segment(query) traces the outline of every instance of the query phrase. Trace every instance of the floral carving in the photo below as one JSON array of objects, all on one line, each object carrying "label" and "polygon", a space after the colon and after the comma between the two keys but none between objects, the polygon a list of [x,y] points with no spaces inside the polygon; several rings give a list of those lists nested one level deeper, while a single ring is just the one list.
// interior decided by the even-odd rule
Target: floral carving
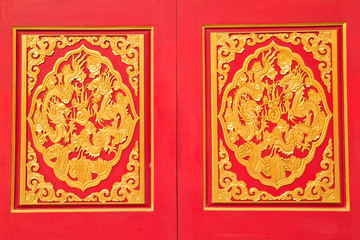
[{"label": "floral carving", "polygon": [[56,202],[60,203],[71,202],[103,202],[101,203],[110,202],[122,202],[126,201],[129,203],[138,203],[141,199],[140,191],[136,189],[139,187],[139,176],[140,164],[138,160],[139,156],[138,142],[137,141],[129,157],[129,161],[127,165],[128,173],[123,174],[121,182],[115,182],[111,190],[104,189],[99,192],[95,192],[84,198],[81,198],[73,193],[69,193],[61,189],[55,190],[52,184],[45,181],[45,177],[38,172],[39,168],[36,154],[29,141],[28,143],[27,150],[27,162],[26,166],[27,172],[27,183],[26,185],[27,189],[25,193],[25,202],[34,204],[41,202]]},{"label": "floral carving", "polygon": [[228,73],[230,70],[229,63],[235,59],[235,54],[243,52],[246,45],[253,46],[259,43],[262,43],[274,36],[284,42],[288,42],[294,45],[298,45],[302,44],[305,51],[313,53],[314,58],[320,62],[318,67],[321,72],[321,76],[324,83],[327,87],[329,93],[331,90],[331,77],[330,73],[332,69],[331,58],[331,48],[328,44],[332,44],[332,33],[329,31],[319,31],[319,34],[313,33],[300,33],[296,32],[290,33],[263,33],[255,34],[257,33],[242,34],[216,33],[217,57],[218,88],[219,94],[220,94],[228,78]]},{"label": "floral carving", "polygon": [[139,70],[139,54],[138,49],[140,45],[140,36],[133,34],[134,35],[128,34],[127,38],[123,37],[110,37],[106,36],[80,37],[63,36],[57,37],[41,37],[38,35],[26,35],[26,47],[29,48],[28,55],[28,60],[27,73],[28,77],[27,81],[28,89],[28,95],[30,96],[33,89],[37,82],[37,77],[40,72],[39,64],[40,65],[45,62],[45,57],[53,55],[55,48],[63,49],[68,46],[72,46],[84,39],[93,45],[102,47],[103,48],[111,48],[114,54],[121,56],[121,60],[126,64],[129,65],[126,70],[129,76],[129,81],[134,90],[136,97],[138,94],[138,86],[139,78],[138,80]]},{"label": "floral carving", "polygon": [[257,188],[252,188],[248,189],[247,184],[243,181],[237,179],[237,175],[231,171],[232,165],[229,159],[229,155],[224,146],[222,140],[219,141],[219,157],[220,159],[218,163],[219,175],[219,193],[217,197],[220,202],[229,202],[233,200],[244,201],[248,200],[255,201],[274,201],[278,200],[287,201],[320,200],[323,202],[335,202],[334,176],[334,168],[332,139],[329,139],[328,144],[322,155],[323,159],[320,164],[320,165],[323,170],[317,173],[315,179],[307,183],[305,189],[298,187],[291,191],[287,191],[278,196],[272,195],[265,191],[258,190]]}]

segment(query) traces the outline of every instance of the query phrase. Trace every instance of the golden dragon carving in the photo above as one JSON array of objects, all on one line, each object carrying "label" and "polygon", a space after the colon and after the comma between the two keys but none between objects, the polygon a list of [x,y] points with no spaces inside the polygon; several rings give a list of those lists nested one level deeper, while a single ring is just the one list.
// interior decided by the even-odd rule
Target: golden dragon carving
[{"label": "golden dragon carving", "polygon": [[138,89],[139,89],[138,85],[139,79],[138,80],[139,70],[139,53],[137,49],[140,45],[140,35],[128,35],[128,38],[120,37],[111,37],[105,36],[95,37],[97,36],[91,37],[85,37],[85,41],[86,40],[93,45],[97,46],[101,46],[103,48],[107,48],[111,47],[112,50],[115,55],[120,55],[123,62],[129,65],[126,70],[129,76],[129,81],[131,85],[134,90],[136,97],[138,94]]},{"label": "golden dragon carving", "polygon": [[291,184],[294,180],[302,176],[308,163],[314,158],[316,148],[321,145],[325,137],[332,114],[327,104],[325,94],[320,84],[316,81],[310,68],[306,67],[300,55],[292,52],[289,48],[280,46],[273,42],[267,46],[257,49],[254,54],[247,56],[242,69],[236,72],[232,82],[228,84],[223,94],[219,118],[224,134],[226,144],[235,154],[238,161],[245,166],[249,174],[263,184],[278,189],[283,186]]},{"label": "golden dragon carving", "polygon": [[109,176],[113,167],[119,162],[122,152],[131,142],[136,124],[139,120],[130,91],[122,82],[121,76],[113,67],[109,59],[103,56],[97,51],[88,49],[83,45],[77,49],[67,52],[64,57],[57,60],[52,71],[46,75],[42,83],[35,90],[28,117],[30,127],[35,147],[42,155],[46,164],[53,169],[57,178],[66,182],[69,186],[81,189],[83,191],[98,184]]}]

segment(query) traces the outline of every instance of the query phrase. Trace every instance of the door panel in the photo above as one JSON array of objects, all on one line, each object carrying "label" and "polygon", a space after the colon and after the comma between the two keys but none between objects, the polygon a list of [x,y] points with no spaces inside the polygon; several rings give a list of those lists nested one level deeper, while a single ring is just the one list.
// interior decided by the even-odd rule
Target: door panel
[{"label": "door panel", "polygon": [[[0,129],[2,133],[0,169],[2,194],[0,221],[1,226],[0,239],[51,239],[120,239],[288,239],[360,239],[359,223],[360,211],[358,202],[360,182],[358,176],[360,165],[356,159],[359,154],[359,126],[356,122],[359,114],[356,104],[360,99],[357,90],[360,86],[358,79],[360,50],[357,46],[360,33],[359,3],[355,1],[340,2],[335,0],[327,1],[269,1],[259,0],[242,2],[230,0],[225,2],[209,0],[197,1],[184,0],[172,1],[116,1],[108,0],[95,2],[86,0],[76,1],[49,1],[45,0],[23,1],[9,1],[0,2],[1,59],[2,85],[0,89],[0,110],[2,114]],[[343,119],[348,122],[349,179],[341,178],[343,191],[349,183],[350,207],[346,208],[346,192],[341,193],[340,211],[302,211],[301,207],[291,210],[279,211],[275,209],[264,211],[253,205],[242,205],[241,210],[204,208],[212,202],[206,200],[205,162],[204,117],[205,89],[203,85],[204,69],[203,25],[309,23],[318,23],[329,22],[347,22],[346,58],[347,64],[348,96],[343,96],[348,102],[348,113]],[[153,99],[154,103],[152,111],[154,117],[153,128],[154,164],[148,167],[154,169],[154,193],[153,210],[149,211],[110,212],[82,212],[76,211],[51,213],[47,212],[18,213],[10,213],[11,197],[12,119],[13,75],[12,71],[12,30],[13,26],[50,26],[60,27],[107,26],[140,26],[153,27]]]},{"label": "door panel", "polygon": [[329,26],[318,26],[312,24],[307,26],[248,26],[239,27],[233,26],[216,27],[209,26],[204,29],[204,47],[205,129],[206,154],[205,158],[206,188],[206,198],[205,209],[212,210],[224,209],[239,210],[314,210],[343,211],[348,209],[348,180],[347,137],[347,127],[343,118],[347,103],[343,99],[346,81],[343,75],[343,49],[342,45],[345,26],[338,24],[326,24]]},{"label": "door panel", "polygon": [[[51,3],[47,1],[8,1],[1,3],[1,35],[5,37],[0,41],[3,54],[1,69],[5,80],[2,86],[1,102],[3,117],[1,126],[4,133],[1,149],[3,155],[1,163],[1,174],[5,177],[1,184],[3,192],[0,223],[5,227],[1,228],[1,239],[29,239],[35,236],[40,239],[76,239],[80,238],[97,239],[157,239],[160,233],[166,239],[176,239],[176,175],[176,159],[175,106],[176,67],[175,62],[175,2],[122,2],[110,1],[96,2],[88,1]],[[145,154],[143,183],[144,194],[140,193],[140,203],[102,205],[99,201],[96,205],[68,206],[53,204],[39,207],[33,204],[29,207],[19,206],[20,202],[15,202],[15,213],[10,213],[10,177],[11,139],[11,115],[12,75],[11,71],[12,47],[11,29],[15,26],[38,26],[47,28],[23,29],[18,31],[29,35],[40,34],[53,36],[70,34],[75,35],[93,34],[106,35],[136,34],[144,36],[144,62],[143,69],[152,82],[139,79],[139,86],[144,83],[144,131],[134,128],[134,135],[144,136],[145,142],[143,150]],[[87,43],[83,43],[86,48],[81,52],[88,56],[93,54],[92,50],[101,53],[100,59],[109,59],[128,84],[127,88],[134,98],[133,110],[139,111],[140,117],[141,100],[136,100],[135,90],[130,83],[126,67],[122,69],[120,65],[125,63],[117,60],[111,50],[102,49]],[[79,179],[74,175],[60,181],[54,174],[55,170],[41,172],[45,179],[53,183],[54,188],[72,190],[67,183]],[[130,151],[136,149],[136,143],[132,142],[122,153],[128,157],[120,160],[123,170],[115,169],[119,181],[127,171],[131,172],[134,168],[126,169]],[[87,180],[92,181],[87,173],[86,180],[82,179],[80,185],[75,183],[79,188],[74,190],[81,195],[92,188],[81,189]],[[49,64],[48,69],[40,67],[40,75],[45,71],[50,72],[56,61],[46,58],[44,65]],[[111,188],[113,183],[105,183],[115,177],[110,175],[95,188],[99,188],[103,182]],[[53,56],[61,57],[67,53],[55,50]],[[21,146],[17,141],[14,154],[20,154]],[[76,60],[76,50],[82,47],[75,44],[69,51],[74,51]],[[37,157],[40,163],[41,158],[37,148],[32,145]],[[20,175],[15,172],[15,183],[20,182]],[[32,213],[22,213],[31,207]],[[88,28],[85,32],[82,27],[94,27],[98,29]],[[14,61],[18,69],[22,64]],[[39,169],[45,169],[47,165],[41,165]],[[19,199],[14,187],[15,199]],[[155,186],[152,197],[151,185]],[[99,30],[102,26],[106,26],[106,30]],[[71,55],[67,63],[72,64]],[[129,112],[134,120],[137,116]],[[78,125],[80,136],[82,126]],[[141,152],[141,144],[139,139],[139,152]],[[18,128],[17,133],[25,132]],[[71,26],[79,27],[71,30]],[[139,186],[135,190],[142,191]],[[59,63],[61,68],[65,63]],[[22,91],[19,86],[16,91]],[[116,96],[111,100],[116,101]],[[61,210],[57,213],[50,212]],[[159,40],[151,42],[155,38]]]},{"label": "door panel", "polygon": [[[358,239],[360,234],[357,228],[360,211],[357,203],[359,182],[356,177],[359,165],[356,160],[359,128],[356,122],[359,113],[355,105],[358,100],[357,90],[360,85],[356,79],[359,71],[356,67],[359,63],[359,51],[356,46],[359,35],[359,17],[354,8],[360,7],[355,1],[344,3],[333,1],[297,1],[293,2],[271,1],[250,1],[245,2],[231,1],[200,1],[194,3],[194,1],[178,1],[178,50],[178,86],[178,100],[177,104],[178,114],[178,177],[179,191],[178,195],[179,209],[179,239],[218,239]],[[298,23],[312,23],[315,22],[321,23],[332,22],[347,22],[347,41],[344,50],[348,56],[343,59],[347,64],[348,97],[345,92],[343,97],[348,100],[348,114],[344,114],[344,122],[348,121],[349,131],[349,181],[346,176],[346,159],[342,152],[346,148],[345,139],[338,142],[344,147],[338,151],[343,165],[339,169],[342,176],[340,182],[340,204],[310,203],[252,203],[255,201],[240,202],[232,197],[241,191],[233,191],[224,184],[214,184],[212,177],[222,173],[224,182],[236,188],[245,182],[249,186],[255,186],[260,192],[262,184],[260,180],[269,185],[279,184],[279,180],[291,177],[280,173],[273,173],[277,180],[270,181],[262,179],[267,175],[256,175],[255,167],[246,167],[235,157],[237,147],[230,148],[223,136],[222,124],[231,128],[223,117],[223,122],[213,124],[222,113],[226,114],[226,105],[219,105],[219,112],[211,113],[212,109],[216,104],[212,96],[217,96],[216,76],[211,80],[211,69],[225,72],[230,69],[228,81],[224,86],[224,91],[233,79],[234,74],[242,69],[245,58],[254,53],[257,47],[245,48],[234,55],[235,59],[227,66],[218,70],[216,61],[214,68],[211,58],[219,60],[216,56],[211,55],[211,32],[228,32],[233,36],[239,33],[248,34],[256,24],[271,24],[272,28],[257,28],[262,32],[270,31],[275,32],[279,30],[274,27],[279,24]],[[213,156],[220,155],[224,168],[218,172],[212,168]],[[350,207],[346,207],[348,200],[346,188],[348,182],[350,187]],[[225,63],[231,56],[231,51],[223,51]],[[228,44],[228,50],[241,44],[241,41],[235,41],[234,45]],[[276,187],[266,186],[262,188],[275,193]],[[233,27],[239,25],[252,24],[245,29]],[[218,133],[222,141],[222,147],[219,139],[214,139],[214,133]],[[214,189],[218,189],[217,199],[212,196]],[[315,171],[312,179],[308,177],[304,184],[315,179]],[[316,153],[320,155],[325,151],[325,146]],[[343,125],[339,125],[339,132],[346,130]],[[253,175],[259,179],[254,181],[254,177],[249,177],[251,170]],[[225,98],[219,93],[218,102]],[[212,93],[211,84],[216,84]],[[311,167],[311,172],[320,165]],[[294,185],[298,184],[299,180],[293,180]],[[218,124],[221,130],[213,128]],[[310,176],[305,171],[303,177]],[[310,30],[302,27],[300,31]],[[259,47],[266,47],[270,42]],[[204,27],[203,34],[199,31]],[[204,78],[205,85],[200,81]],[[274,39],[275,44],[281,44]],[[249,41],[252,45],[256,41]],[[243,52],[246,57],[241,58]],[[235,171],[230,174],[229,169]],[[306,58],[305,63],[311,58]],[[340,99],[342,94],[339,89]],[[343,114],[341,109],[339,116]],[[223,113],[221,107],[225,108]]]},{"label": "door panel", "polygon": [[14,85],[16,100],[14,105],[15,115],[15,153],[12,191],[14,204],[11,211],[73,211],[80,206],[82,211],[107,210],[146,210],[151,211],[153,207],[153,188],[151,168],[153,162],[151,158],[152,139],[151,114],[151,29],[142,29],[93,30],[81,31],[63,28],[50,30],[18,27],[14,29],[16,72]]}]

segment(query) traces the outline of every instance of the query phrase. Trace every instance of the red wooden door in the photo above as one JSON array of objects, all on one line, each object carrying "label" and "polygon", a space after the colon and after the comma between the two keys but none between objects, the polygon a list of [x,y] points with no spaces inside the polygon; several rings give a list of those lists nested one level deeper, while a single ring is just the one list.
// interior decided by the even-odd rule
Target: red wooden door
[{"label": "red wooden door", "polygon": [[[191,1],[178,1],[178,55],[178,89],[177,113],[178,159],[178,213],[179,239],[358,239],[360,235],[358,228],[360,212],[358,205],[358,156],[359,127],[357,123],[359,113],[356,103],[358,99],[358,77],[359,51],[357,46],[359,35],[359,4],[354,1],[341,2],[336,1]],[[348,123],[349,131],[348,135],[350,199],[349,208],[345,207],[349,199],[346,192],[346,170],[340,170],[341,181],[334,185],[342,187],[340,205],[322,203],[313,205],[309,200],[305,205],[300,202],[307,194],[298,188],[300,196],[294,197],[289,186],[293,184],[300,186],[298,179],[289,184],[280,185],[293,176],[294,164],[282,171],[276,160],[269,160],[270,152],[263,151],[259,156],[255,147],[266,138],[256,138],[256,131],[262,131],[260,119],[252,135],[250,129],[250,116],[265,116],[258,107],[251,113],[251,109],[260,98],[255,87],[251,93],[251,84],[260,81],[254,72],[265,70],[266,59],[272,59],[269,66],[275,64],[268,76],[268,83],[276,81],[287,73],[278,54],[283,51],[296,52],[301,56],[305,56],[308,49],[302,45],[303,33],[314,32],[313,38],[319,35],[313,31],[334,30],[331,25],[323,28],[326,24],[305,25],[300,23],[325,23],[327,22],[346,22],[347,38],[346,44],[347,56],[348,118],[339,121],[343,124]],[[286,32],[294,36],[298,33],[300,48],[296,49],[277,37]],[[272,119],[267,115],[271,123],[263,129],[270,135],[276,121],[284,123],[288,118]],[[301,184],[312,184],[317,175],[306,170],[302,177],[313,175]],[[345,80],[339,63],[339,83]],[[322,186],[320,191],[308,192],[310,195],[327,191]],[[346,168],[346,156],[342,153],[340,158]],[[287,158],[274,149],[276,157]],[[339,134],[345,129],[344,125],[339,125]],[[304,58],[305,64],[311,65],[308,57]],[[285,203],[278,203],[274,198],[283,199]],[[325,147],[315,151],[322,155]],[[345,143],[344,137],[340,137],[340,145]],[[310,170],[315,170],[317,166],[311,165]],[[315,64],[314,73],[320,69]],[[340,89],[339,107],[342,103]],[[239,104],[239,111],[232,106]],[[310,44],[320,43],[313,39]],[[281,87],[283,82],[273,89]],[[321,75],[314,77],[320,80]],[[235,119],[240,116],[241,122]],[[338,62],[346,60],[346,56]]]},{"label": "red wooden door", "polygon": [[[359,4],[355,1],[342,2],[336,1],[265,1],[261,0],[244,2],[232,1],[191,1],[187,0],[169,1],[70,1],[51,2],[42,0],[28,1],[10,1],[1,1],[1,60],[2,84],[0,97],[1,127],[2,132],[0,169],[2,194],[0,211],[1,239],[107,239],[313,239],[360,239],[359,224],[360,211],[358,204],[360,183],[357,177],[359,165],[357,161],[360,128],[356,122],[359,113],[356,104],[358,100],[359,50],[357,44],[360,34]],[[12,121],[13,73],[12,26],[40,26],[69,27],[117,26],[126,27],[133,26],[153,27],[153,101],[154,167],[153,183],[154,187],[153,210],[120,211],[116,210],[92,212],[21,212],[11,213],[11,157]],[[340,195],[343,201],[334,207],[341,211],[312,209],[303,212],[301,205],[295,209],[278,210],[284,205],[279,204],[271,210],[258,210],[262,205],[245,204],[240,211],[227,208],[226,204],[220,209],[212,209],[211,197],[208,197],[207,184],[206,174],[204,127],[206,92],[202,81],[208,67],[204,59],[206,48],[203,39],[204,25],[238,25],[236,32],[245,31],[238,24],[273,24],[278,26],[283,23],[313,23],[347,22],[347,45],[348,126],[349,130],[348,139],[350,198],[347,198],[345,189]],[[342,190],[348,183],[342,179]],[[346,170],[345,162],[342,166],[344,174]],[[349,210],[345,203],[350,199]]]},{"label": "red wooden door", "polygon": [[[2,195],[0,220],[1,226],[0,239],[138,239],[176,239],[176,134],[175,130],[176,102],[176,57],[175,1],[99,1],[67,1],[53,2],[41,1],[1,1],[1,47],[3,54],[1,69],[3,76],[1,102],[3,116],[1,126],[4,133],[1,149],[2,154],[1,173],[5,180],[1,182]],[[42,163],[43,155],[29,137],[38,135],[27,132],[27,139],[30,145],[26,146],[18,141],[26,130],[15,123],[17,130],[11,131],[11,119],[21,119],[20,115],[16,114],[12,117],[10,112],[12,103],[20,110],[20,98],[31,102],[34,95],[41,98],[42,94],[38,90],[41,83],[47,81],[42,72],[50,72],[57,63],[65,75],[53,83],[58,84],[70,80],[79,87],[84,86],[85,98],[96,91],[93,84],[86,84],[87,79],[95,79],[101,76],[108,76],[113,87],[109,94],[113,96],[107,104],[114,107],[116,103],[124,102],[126,111],[116,113],[118,122],[129,121],[134,136],[140,136],[137,143],[130,141],[128,147],[132,152],[123,151],[118,165],[124,164],[123,172],[112,174],[115,170],[115,165],[107,181],[114,177],[126,185],[141,183],[131,190],[124,188],[125,192],[110,183],[107,188],[114,192],[119,204],[111,204],[102,208],[95,204],[65,205],[71,199],[62,197],[73,191],[64,185],[58,185],[66,182],[75,184],[78,198],[72,198],[83,202],[89,189],[86,185],[104,173],[104,168],[95,167],[89,167],[85,175],[62,173],[54,169],[46,173],[47,165]],[[32,160],[27,160],[28,165],[36,159],[41,168],[28,168],[27,176],[33,176],[32,183],[25,181],[26,187],[21,191],[21,179],[19,169],[22,162],[16,162],[13,174],[10,174],[11,162],[11,134],[16,134],[14,153],[15,161],[21,158],[19,154],[25,147],[32,156]],[[22,66],[21,60],[24,55],[29,65],[39,66],[38,80],[28,98],[21,93],[21,68],[29,74],[32,70]],[[100,125],[88,119],[89,124],[79,121],[75,124],[78,130],[77,137],[86,129],[93,129],[94,138],[89,138],[95,145],[95,135]],[[66,103],[59,96],[50,101],[56,105],[69,107],[72,103],[81,102],[80,98]],[[12,59],[14,59],[17,87],[13,90],[17,97],[12,100]],[[99,188],[90,202],[102,199],[106,202],[113,195],[103,194]],[[108,144],[115,140],[103,128],[99,141],[112,138]],[[10,175],[14,177],[14,202],[11,204]],[[70,72],[79,71],[84,72],[72,80],[64,76]],[[86,158],[85,162],[91,161],[89,147],[83,154]],[[16,61],[12,56],[12,44],[14,40],[16,47]],[[58,189],[65,189],[64,195],[50,195]],[[64,43],[63,48],[51,44],[52,40]],[[143,169],[143,175],[131,175],[131,172]],[[129,198],[133,190],[141,195],[133,199]],[[34,45],[28,43],[25,48],[25,38],[34,40]],[[142,161],[140,152],[144,153],[143,168],[137,164]],[[121,193],[126,195],[125,204],[121,204]],[[104,99],[100,92],[98,100],[89,100],[93,103]],[[71,135],[69,142],[74,142],[77,135]],[[16,36],[12,37],[13,27],[17,27]],[[100,123],[110,130],[106,120]],[[26,51],[34,51],[38,54],[27,55]],[[126,53],[119,52],[123,43]],[[44,58],[44,64],[37,60],[39,56]],[[119,140],[120,144],[125,144],[129,140]],[[112,123],[114,127],[120,128],[121,124]],[[103,37],[107,41],[95,43]],[[63,140],[55,140],[59,144],[64,144]],[[90,111],[101,112],[99,103],[98,109]],[[47,144],[54,143],[47,137]],[[71,43],[70,37],[78,39]],[[64,182],[58,181],[62,174]],[[59,59],[52,62],[51,56]],[[94,36],[95,42],[87,38]],[[45,194],[41,196],[41,190],[45,190]],[[48,70],[43,66],[50,64]],[[129,83],[132,78],[135,85]],[[67,71],[65,65],[71,66]],[[92,152],[93,157],[99,153]],[[101,67],[96,71],[96,65]],[[9,212],[10,205],[13,212]]]}]

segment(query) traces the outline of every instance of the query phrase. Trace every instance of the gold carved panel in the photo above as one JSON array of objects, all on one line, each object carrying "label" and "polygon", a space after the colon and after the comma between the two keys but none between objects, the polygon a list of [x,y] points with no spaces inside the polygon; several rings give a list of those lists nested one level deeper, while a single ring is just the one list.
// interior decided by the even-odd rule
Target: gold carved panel
[{"label": "gold carved panel", "polygon": [[205,208],[214,209],[244,209],[248,208],[269,209],[289,209],[300,206],[309,209],[346,208],[348,204],[347,175],[347,154],[346,109],[346,81],[344,73],[346,65],[340,65],[344,50],[342,46],[343,27],[320,27],[316,29],[309,25],[302,28],[273,27],[268,30],[259,30],[255,27],[232,27],[210,26],[204,28],[204,53],[205,129]]},{"label": "gold carved panel", "polygon": [[120,206],[120,210],[129,208],[148,210],[152,208],[151,133],[151,89],[144,86],[151,86],[150,62],[145,62],[151,55],[152,50],[145,47],[151,45],[146,43],[151,41],[151,29],[120,29],[107,33],[98,29],[89,30],[86,34],[80,31],[69,29],[64,33],[63,29],[29,31],[25,29],[14,29],[14,47],[16,51],[15,83],[18,87],[14,89],[16,97],[14,133],[15,145],[14,168],[14,208],[20,210],[22,206],[34,206],[34,208],[54,206],[58,211],[69,205],[70,210],[77,206],[90,206],[89,211],[94,206],[104,209],[108,206]]}]

